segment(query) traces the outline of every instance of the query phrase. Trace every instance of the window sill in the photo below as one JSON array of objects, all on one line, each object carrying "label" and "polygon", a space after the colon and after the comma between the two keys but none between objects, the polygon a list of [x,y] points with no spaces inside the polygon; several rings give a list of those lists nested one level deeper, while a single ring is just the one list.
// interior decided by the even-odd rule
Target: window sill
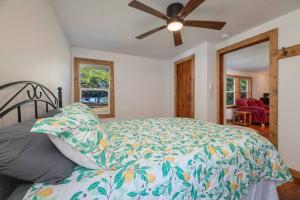
[{"label": "window sill", "polygon": [[226,108],[237,108],[237,106],[235,105],[230,105],[226,106]]}]

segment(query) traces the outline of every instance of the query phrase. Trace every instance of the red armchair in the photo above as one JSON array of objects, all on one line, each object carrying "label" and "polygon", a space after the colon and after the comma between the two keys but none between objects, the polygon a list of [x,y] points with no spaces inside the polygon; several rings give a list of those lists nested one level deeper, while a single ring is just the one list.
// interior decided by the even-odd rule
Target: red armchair
[{"label": "red armchair", "polygon": [[269,123],[269,106],[265,105],[262,101],[256,99],[250,98],[248,99],[240,99],[236,100],[237,110],[238,111],[244,111],[251,112],[252,114],[252,122],[260,123],[264,125],[265,124]]}]

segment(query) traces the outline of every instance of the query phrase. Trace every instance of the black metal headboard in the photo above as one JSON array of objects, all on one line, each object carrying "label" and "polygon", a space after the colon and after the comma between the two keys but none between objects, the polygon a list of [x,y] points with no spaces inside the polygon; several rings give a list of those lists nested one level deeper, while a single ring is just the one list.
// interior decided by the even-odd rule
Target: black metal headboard
[{"label": "black metal headboard", "polygon": [[[15,87],[16,86],[20,86],[21,88],[10,98],[0,107],[0,119],[4,117],[7,114],[14,110],[17,110],[18,116],[18,122],[21,122],[22,120],[21,110],[21,106],[32,102],[34,103],[35,114],[35,118],[38,118],[38,107],[36,103],[41,102],[45,103],[45,108],[47,113],[50,107],[54,108],[53,109],[62,107],[62,89],[60,86],[58,89],[58,95],[57,97],[46,87],[41,84],[38,83],[33,81],[17,81],[19,82],[14,82],[10,83],[0,86],[0,92],[3,90]],[[20,101],[15,101],[20,95],[24,95],[25,91],[27,93],[26,97]]]},{"label": "black metal headboard", "polygon": [[[52,106],[53,109],[57,108],[62,107],[62,88],[60,87],[58,88],[58,92],[57,96],[53,94],[53,92],[43,85],[33,81],[19,81],[10,83],[0,86],[0,99],[3,99],[4,96],[1,96],[3,91],[7,90],[10,94],[9,96],[5,97],[6,101],[0,104],[0,119],[12,111],[16,110],[18,115],[18,122],[22,122],[21,106],[33,102],[34,104],[35,118],[38,118],[38,102],[43,102],[45,105],[45,109],[47,113]],[[0,200],[8,198],[12,192],[18,185],[22,183],[21,181],[17,180],[1,175],[0,176]]]}]

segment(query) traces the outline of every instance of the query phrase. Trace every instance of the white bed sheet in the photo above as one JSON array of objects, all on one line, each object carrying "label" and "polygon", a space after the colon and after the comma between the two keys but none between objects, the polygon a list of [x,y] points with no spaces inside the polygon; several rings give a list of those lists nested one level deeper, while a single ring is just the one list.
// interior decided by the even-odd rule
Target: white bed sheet
[{"label": "white bed sheet", "polygon": [[279,200],[278,194],[277,191],[277,186],[281,184],[281,182],[279,181],[262,181],[252,186],[251,187],[249,193],[243,198],[240,200]]},{"label": "white bed sheet", "polygon": [[[251,187],[249,193],[244,197],[240,200],[279,200],[278,194],[277,191],[277,186],[281,184],[283,182],[277,181],[262,181],[252,186]],[[15,198],[11,198],[9,199],[13,199]]]}]

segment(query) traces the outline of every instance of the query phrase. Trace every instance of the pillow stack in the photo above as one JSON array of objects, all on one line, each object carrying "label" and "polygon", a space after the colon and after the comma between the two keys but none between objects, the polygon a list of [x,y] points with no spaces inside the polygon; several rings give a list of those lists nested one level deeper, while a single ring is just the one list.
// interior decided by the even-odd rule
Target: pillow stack
[{"label": "pillow stack", "polygon": [[[71,175],[76,164],[64,156],[53,144],[46,135],[42,135],[32,134],[30,131],[35,121],[31,120],[8,127],[0,130],[0,174],[9,177],[19,180],[24,181],[37,183],[46,182],[44,183],[54,184],[59,183]],[[58,110],[51,112],[53,115],[58,113]],[[5,188],[0,188],[0,193],[1,195]],[[10,185],[8,182],[6,186]],[[0,177],[1,180],[4,179]]]},{"label": "pillow stack", "polygon": [[107,136],[98,116],[87,106],[81,103],[76,103],[62,109],[61,113],[53,117],[38,120],[31,129],[32,132],[42,134],[47,134],[53,143],[61,152],[63,154],[71,160],[84,167],[91,169],[101,169],[106,168],[106,164],[108,151]]}]

